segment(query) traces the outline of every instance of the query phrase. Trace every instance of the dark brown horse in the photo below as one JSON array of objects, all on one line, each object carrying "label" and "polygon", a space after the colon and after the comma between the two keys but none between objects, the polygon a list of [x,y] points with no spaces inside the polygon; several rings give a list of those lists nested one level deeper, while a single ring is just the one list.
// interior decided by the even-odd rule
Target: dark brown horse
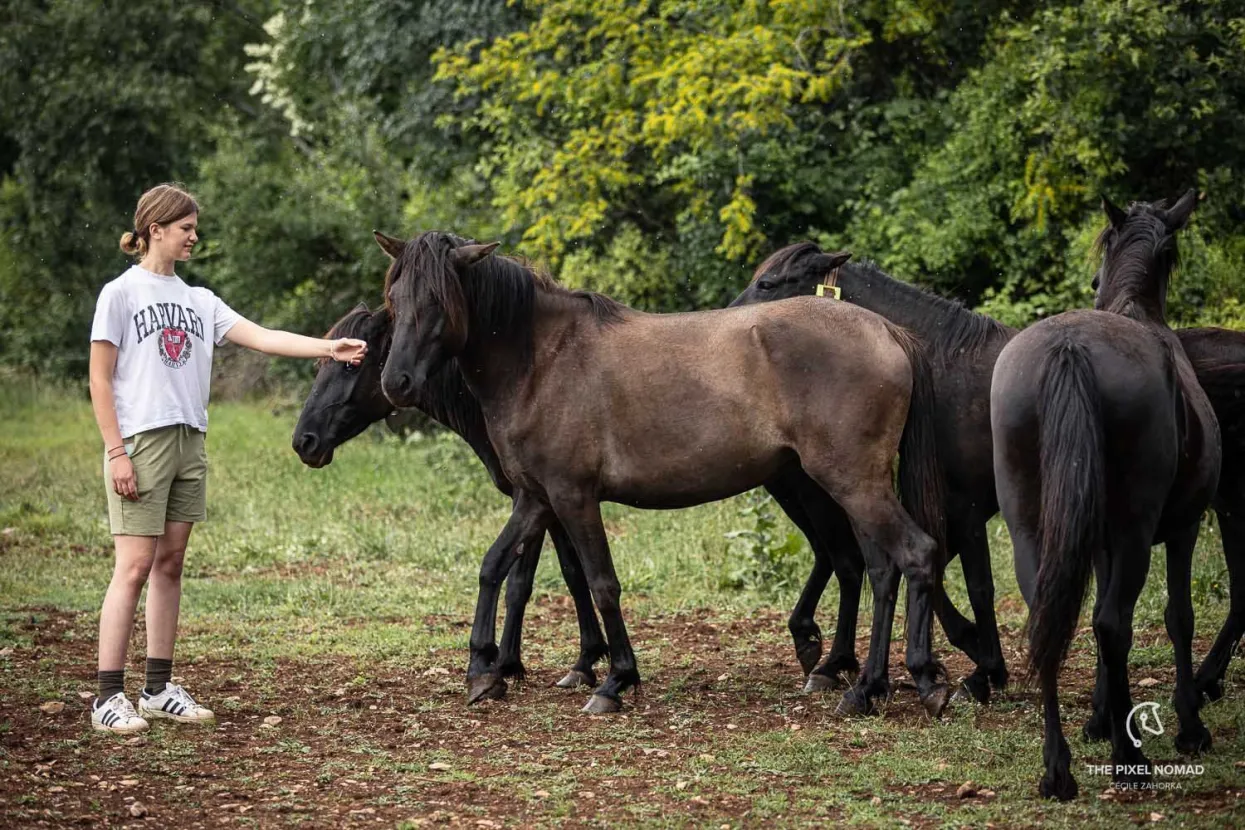
[{"label": "dark brown horse", "polygon": [[[809,241],[777,250],[755,270],[752,282],[731,305],[746,305],[814,294],[825,281],[833,282],[841,299],[877,313],[920,337],[929,355],[935,389],[934,427],[941,466],[946,476],[947,556],[960,555],[976,624],[966,620],[944,597],[934,604],[950,643],[968,655],[978,667],[964,682],[963,690],[980,702],[988,701],[991,687],[1005,687],[1008,678],[996,624],[993,583],[985,523],[998,511],[992,463],[988,398],[991,373],[999,352],[1017,332],[991,319],[891,277],[872,263],[843,262],[842,254],[828,254]],[[813,524],[821,532],[809,535],[811,544],[826,546],[793,614],[791,628],[800,649],[802,632],[818,632],[812,616],[832,570],[839,577],[843,602],[859,592],[860,554],[846,521],[833,520],[838,510],[803,472],[794,469],[767,486],[798,525]],[[841,609],[834,647],[810,674],[808,689],[827,688],[843,663],[853,660],[855,604]],[[840,636],[844,625],[851,627],[847,637]]]},{"label": "dark brown horse", "polygon": [[[481,409],[463,380],[456,361],[451,361],[422,388],[418,407],[398,411],[382,394],[380,373],[389,351],[392,325],[388,313],[371,311],[362,303],[336,323],[326,337],[355,337],[369,343],[368,358],[358,367],[323,360],[294,431],[293,448],[306,465],[318,468],[331,463],[335,449],[373,424],[403,411],[419,411],[461,436],[473,449],[500,491],[510,496],[513,490],[489,441]],[[812,583],[819,568],[836,571],[845,582],[844,571],[854,574],[854,592],[846,588],[832,652],[819,668],[828,674],[809,677],[814,689],[818,678],[839,681],[839,673],[854,678],[860,669],[854,654],[857,607],[865,565],[845,514],[808,478],[800,474],[819,501],[807,507],[792,504],[791,498],[800,496],[783,489],[782,481],[795,476],[780,474],[765,486],[783,504],[807,535],[816,556]],[[534,544],[526,556],[495,561],[496,567],[481,572],[482,585],[494,587],[508,563],[506,624],[499,649],[491,640],[492,607],[476,617],[481,629],[473,634],[472,661],[468,669],[468,703],[504,696],[508,679],[524,677],[526,673],[520,658],[522,622],[541,547]],[[580,623],[580,658],[557,686],[595,685],[594,662],[608,651],[576,555],[560,526],[555,523],[550,530]],[[837,522],[849,538],[854,558],[850,563],[822,561],[823,551],[834,557],[841,548],[826,544],[826,529]],[[820,657],[820,638],[797,638],[797,656],[804,662],[813,651]],[[815,658],[805,666],[806,673],[817,663]],[[921,665],[922,655],[914,655],[914,664]]]},{"label": "dark brown horse", "polygon": [[1197,194],[1191,190],[1172,208],[1138,203],[1126,213],[1103,200],[1110,223],[1100,239],[1106,254],[1097,279],[1096,311],[1067,311],[1022,330],[1003,350],[995,366],[990,397],[996,483],[1001,510],[1012,538],[1018,580],[1030,610],[1030,667],[1041,681],[1045,718],[1043,796],[1067,800],[1078,792],[1059,718],[1057,674],[1072,640],[1092,570],[1098,583],[1092,621],[1100,660],[1101,700],[1109,722],[1114,780],[1125,784],[1150,780],[1150,765],[1128,730],[1133,707],[1127,679],[1133,612],[1148,571],[1151,545],[1168,543],[1168,631],[1174,646],[1177,671],[1175,706],[1181,727],[1175,743],[1183,752],[1208,748],[1211,738],[1198,716],[1192,672],[1191,557],[1199,520],[1215,492],[1220,468],[1220,437],[1215,415],[1175,334],[1165,324],[1168,278],[1177,258],[1175,235],[1192,213]]},{"label": "dark brown horse", "polygon": [[[354,337],[368,342],[368,354],[359,366],[323,360],[294,431],[292,447],[306,465],[318,468],[331,463],[335,449],[396,410],[381,391],[381,371],[389,351],[391,324],[387,311],[373,312],[361,304],[335,324],[327,337]],[[521,679],[526,674],[520,657],[522,623],[543,541],[543,535],[528,541],[522,557],[492,558],[494,569],[481,573],[481,586],[494,593],[488,615],[479,614],[480,631],[473,631],[473,666],[469,667],[469,702],[505,694],[507,678]],[[450,361],[423,386],[413,406],[463,438],[481,460],[497,488],[508,496],[514,491],[488,438],[483,414],[464,382],[456,361]],[[597,684],[593,665],[608,652],[576,552],[561,525],[554,520],[549,527],[563,575],[575,603],[580,633],[579,659],[557,685],[566,688]],[[511,572],[506,583],[506,617],[499,650],[494,640],[496,593],[507,566]]]},{"label": "dark brown horse", "polygon": [[[987,701],[991,686],[1003,687],[1008,677],[998,637],[986,523],[997,511],[988,402],[991,375],[999,352],[1019,331],[889,275],[872,263],[841,262],[841,255],[828,254],[807,241],[778,250],[756,269],[751,283],[732,304],[748,304],[814,294],[832,273],[842,300],[867,307],[921,337],[930,356],[936,392],[935,427],[946,478],[948,555],[961,558],[975,624],[968,621],[946,600],[935,606],[949,640],[978,665],[964,681],[964,690],[981,702]],[[1212,701],[1223,695],[1222,680],[1236,646],[1245,632],[1245,333],[1216,328],[1193,328],[1176,332],[1220,423],[1223,443],[1222,471],[1214,505],[1218,517],[1231,586],[1231,608],[1220,633],[1196,674],[1196,689]],[[844,599],[859,591],[861,564],[853,537],[831,521],[832,512],[824,509],[824,493],[797,470],[766,485],[801,529],[816,523],[822,532],[805,531],[818,555],[814,571],[790,620],[799,653],[815,653],[821,635],[812,616],[831,572],[839,577]],[[841,607],[834,648],[809,676],[809,689],[828,686],[838,667],[853,661],[855,604]],[[1086,724],[1087,739],[1106,739],[1104,714]]]},{"label": "dark brown horse", "polygon": [[[457,357],[468,385],[481,404],[493,445],[515,489],[513,516],[497,546],[507,548],[557,517],[579,552],[609,638],[612,671],[586,707],[588,711],[616,711],[622,691],[640,680],[619,607],[620,594],[598,508],[603,500],[650,508],[682,507],[731,496],[757,486],[791,463],[799,463],[844,509],[862,539],[877,599],[870,659],[859,683],[843,699],[850,712],[867,709],[884,688],[891,618],[898,568],[908,576],[917,607],[928,607],[937,545],[902,509],[892,490],[890,465],[905,430],[910,403],[915,424],[928,419],[928,377],[919,347],[908,335],[875,315],[848,305],[806,300],[757,308],[675,315],[644,315],[598,295],[567,290],[511,260],[491,255],[495,245],[460,245],[452,235],[431,231],[409,242],[380,239],[394,260],[385,289],[394,317],[393,344],[382,377],[385,393],[397,406],[416,399],[423,384],[448,358]],[[935,452],[905,452],[923,526],[941,535],[941,480]],[[933,660],[913,673],[923,700],[939,712],[947,694]],[[929,654],[929,615],[910,615],[910,648]],[[931,446],[927,428],[915,446]]]}]

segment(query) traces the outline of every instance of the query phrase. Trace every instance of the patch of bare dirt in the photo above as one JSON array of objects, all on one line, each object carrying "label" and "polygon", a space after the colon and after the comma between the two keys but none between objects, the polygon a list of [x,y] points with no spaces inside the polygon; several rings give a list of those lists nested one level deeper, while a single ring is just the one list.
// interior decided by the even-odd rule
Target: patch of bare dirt
[{"label": "patch of bare dirt", "polygon": [[[660,657],[620,715],[591,718],[578,712],[588,693],[551,687],[566,667],[540,659],[575,623],[568,604],[552,600],[533,604],[526,627],[529,680],[512,686],[506,700],[464,707],[463,654],[413,655],[410,661],[378,664],[355,658],[279,662],[273,671],[233,658],[194,661],[174,667],[195,695],[218,713],[214,729],[156,722],[149,734],[129,739],[91,732],[88,711],[94,689],[95,642],[87,616],[30,608],[15,623],[34,641],[0,658],[0,725],[0,824],[29,827],[393,826],[402,822],[486,828],[538,824],[629,824],[646,820],[709,826],[769,823],[740,782],[796,801],[796,787],[813,780],[767,769],[762,758],[724,756],[733,735],[822,730],[848,760],[887,746],[879,735],[857,741],[868,720],[844,728],[833,712],[839,694],[798,696],[801,680],[778,613],[722,622],[684,613],[635,620],[630,631],[643,653]],[[933,730],[912,689],[900,684],[884,715],[888,722]],[[905,796],[948,803],[998,798],[988,791],[964,796],[956,780],[898,790]],[[1014,713],[968,709],[981,728],[1014,728]],[[1209,811],[1232,810],[1232,796],[1211,793],[1189,802]],[[1023,670],[1016,631],[1006,631],[1006,655],[1016,676]],[[971,669],[962,655],[946,651],[944,657],[953,680]],[[1093,659],[1078,655],[1069,668],[1080,690]],[[905,679],[901,642],[892,650],[891,680]],[[132,659],[128,692],[138,689],[138,661]],[[1008,697],[1037,700],[1033,691],[1014,691]],[[1170,671],[1143,672],[1170,683]],[[805,820],[834,821],[833,812]]]}]

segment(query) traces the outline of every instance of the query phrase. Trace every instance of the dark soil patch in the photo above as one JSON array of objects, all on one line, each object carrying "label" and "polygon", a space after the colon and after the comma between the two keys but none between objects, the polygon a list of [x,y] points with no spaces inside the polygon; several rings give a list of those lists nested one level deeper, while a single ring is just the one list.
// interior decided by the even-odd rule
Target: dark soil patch
[{"label": "dark soil patch", "polygon": [[[359,827],[408,823],[488,827],[559,823],[625,825],[640,822],[705,826],[824,822],[843,818],[832,810],[818,814],[756,812],[761,797],[798,805],[801,788],[822,782],[817,773],[767,769],[764,758],[735,754],[735,736],[813,732],[849,761],[889,748],[894,739],[881,734],[858,740],[871,721],[846,722],[832,714],[839,695],[800,696],[801,680],[778,613],[720,622],[680,613],[634,621],[633,638],[663,660],[620,715],[593,718],[578,712],[588,693],[551,687],[566,666],[531,664],[527,683],[512,685],[507,699],[466,709],[460,655],[413,655],[409,662],[376,664],[355,658],[285,661],[261,669],[235,658],[193,661],[174,669],[198,697],[218,713],[215,729],[156,722],[145,736],[128,740],[91,731],[87,712],[94,683],[95,642],[86,616],[31,608],[9,622],[34,642],[0,658],[0,822],[8,826],[258,826]],[[554,599],[533,605],[527,654],[552,647],[554,638],[574,629],[573,612]],[[900,684],[883,717],[907,728],[939,729],[921,710],[915,691]],[[876,794],[957,805],[959,781],[948,780]],[[1228,816],[1241,804],[1235,793],[1202,792],[1179,807]],[[960,705],[952,717],[972,717],[981,729],[1015,729],[1008,712]],[[1083,691],[1093,655],[1076,654],[1068,671],[1071,688]],[[971,668],[961,654],[944,654],[952,678],[962,677]],[[1022,671],[1015,631],[1007,631],[1007,657],[1017,675]],[[892,651],[892,680],[904,680],[901,642]],[[1012,689],[1006,699],[1037,701],[1033,690]],[[1171,672],[1165,668],[1142,673],[1170,684]],[[137,690],[137,660],[132,660],[130,692]],[[65,704],[59,713],[41,709],[48,701]],[[446,624],[441,618],[410,622]],[[976,803],[1002,795],[980,794]]]}]

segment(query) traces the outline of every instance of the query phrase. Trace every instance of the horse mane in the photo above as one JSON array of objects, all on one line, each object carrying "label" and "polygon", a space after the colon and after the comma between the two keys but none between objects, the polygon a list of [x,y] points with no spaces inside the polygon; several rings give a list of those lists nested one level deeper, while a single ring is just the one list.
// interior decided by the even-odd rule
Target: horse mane
[{"label": "horse mane", "polygon": [[959,300],[947,298],[889,275],[875,261],[863,260],[858,263],[848,262],[843,268],[864,273],[867,278],[886,285],[897,295],[910,301],[914,307],[920,309],[920,315],[927,326],[906,326],[921,331],[927,346],[940,355],[952,356],[964,353],[975,353],[998,336],[1006,337],[1010,332],[1007,326],[992,318],[970,309]]},{"label": "horse mane", "polygon": [[[420,399],[417,408],[470,442],[488,439],[481,406],[467,387],[457,360],[452,358],[426,381],[420,392]],[[370,310],[366,304],[360,303],[333,325],[326,338],[351,337],[368,341],[369,350],[379,358],[382,364],[387,360],[391,342],[391,317],[385,308]],[[331,359],[322,357],[317,363],[317,368]]]},{"label": "horse mane", "polygon": [[[905,328],[919,332],[926,346],[942,357],[979,350],[996,337],[1008,335],[1009,329],[997,321],[970,309],[957,300],[949,299],[889,275],[875,261],[865,260],[846,262],[841,268],[848,273],[870,282],[893,299],[906,305],[910,313],[914,313],[923,325],[905,324]],[[753,282],[768,273],[780,273],[786,269],[795,267],[804,258],[825,253],[816,243],[806,241],[787,246],[773,253],[758,266],[752,278]]]},{"label": "horse mane", "polygon": [[454,249],[469,244],[470,240],[442,231],[427,231],[409,242],[387,271],[384,290],[386,309],[392,314],[391,288],[403,275],[410,273],[425,282],[447,316],[447,330],[451,339],[466,337],[469,331],[480,330],[517,337],[529,347],[533,330],[536,292],[566,297],[586,303],[594,320],[604,325],[620,322],[627,307],[604,295],[588,291],[567,289],[547,273],[516,257],[489,255],[471,265],[461,276],[450,258]]},{"label": "horse mane", "polygon": [[[368,341],[369,349],[388,351],[388,326],[386,326],[384,339],[383,343],[370,342],[370,328],[376,315],[381,312],[372,312],[365,303],[360,303],[331,326],[324,336],[325,339],[353,338]],[[327,357],[316,359],[315,368],[318,370],[333,358]]]},{"label": "horse mane", "polygon": [[[1163,322],[1161,310],[1165,296],[1154,297],[1155,288],[1150,279],[1152,272],[1158,277],[1160,294],[1166,290],[1166,283],[1180,263],[1180,256],[1175,234],[1168,231],[1166,225],[1154,213],[1167,207],[1166,199],[1151,203],[1137,202],[1130,204],[1124,225],[1118,229],[1109,223],[1096,237],[1093,250],[1104,259],[1100,280],[1108,276],[1106,269],[1109,259],[1111,265],[1110,278],[1114,297],[1102,310],[1145,322],[1154,322],[1155,310],[1159,309],[1159,321]],[[1114,254],[1107,247],[1114,231],[1115,235]],[[1154,308],[1146,307],[1151,303],[1156,303]]]}]

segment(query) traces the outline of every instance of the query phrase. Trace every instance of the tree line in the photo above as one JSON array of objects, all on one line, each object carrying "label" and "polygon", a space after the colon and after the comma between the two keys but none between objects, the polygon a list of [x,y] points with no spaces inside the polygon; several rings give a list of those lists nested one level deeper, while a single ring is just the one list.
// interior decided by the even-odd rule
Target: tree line
[{"label": "tree line", "polygon": [[59,0],[10,0],[0,11],[0,361],[57,376],[83,374],[90,317],[98,289],[127,264],[116,243],[142,190],[162,180],[181,180],[202,200],[201,249],[183,276],[217,290],[244,315],[265,323],[319,334],[356,301],[378,302],[386,261],[369,236],[373,227],[400,236],[435,227],[493,241],[536,260],[568,284],[599,290],[646,310],[718,307],[740,290],[755,264],[776,247],[804,238],[875,260],[894,275],[954,297],[1015,326],[1089,302],[1100,193],[1120,202],[1173,196],[1194,185],[1205,197],[1184,245],[1169,312],[1174,322],[1245,326],[1245,45],[1245,7],[1240,2],[876,0],[862,2],[547,0],[218,0],[192,4],[158,0],[83,4]]}]

